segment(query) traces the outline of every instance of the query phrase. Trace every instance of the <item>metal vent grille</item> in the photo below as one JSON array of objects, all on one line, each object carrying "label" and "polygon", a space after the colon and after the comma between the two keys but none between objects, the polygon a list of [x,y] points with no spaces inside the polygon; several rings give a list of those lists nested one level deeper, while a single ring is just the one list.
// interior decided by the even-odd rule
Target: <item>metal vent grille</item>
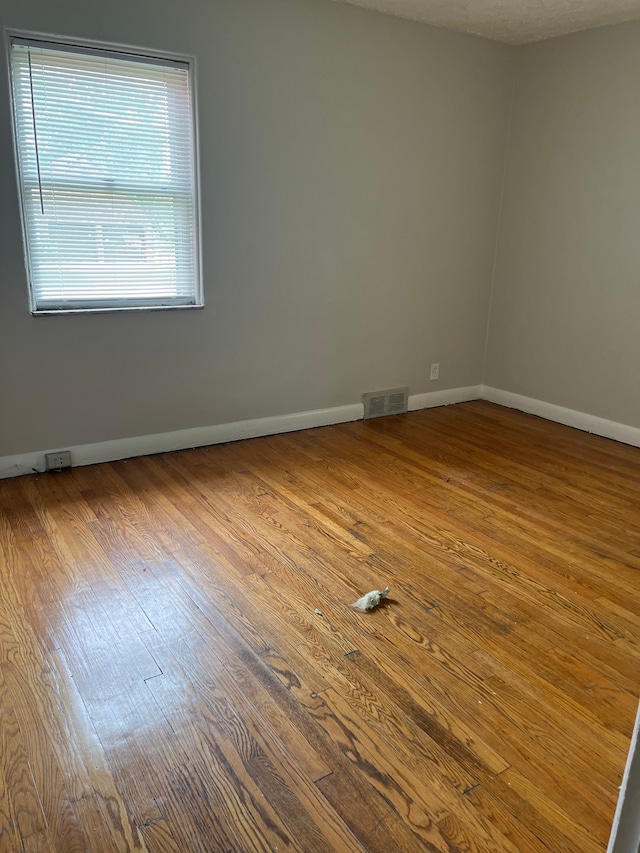
[{"label": "metal vent grille", "polygon": [[364,405],[364,419],[374,418],[394,414],[404,413],[408,411],[408,388],[396,388],[396,389],[374,392],[369,392],[362,395],[362,401]]},{"label": "metal vent grille", "polygon": [[368,414],[369,417],[378,417],[386,415],[386,399],[384,395],[376,395],[378,396],[373,396],[369,399]]},{"label": "metal vent grille", "polygon": [[388,414],[394,414],[406,412],[408,408],[408,390],[406,389],[401,390],[401,391],[390,393],[388,397]]}]

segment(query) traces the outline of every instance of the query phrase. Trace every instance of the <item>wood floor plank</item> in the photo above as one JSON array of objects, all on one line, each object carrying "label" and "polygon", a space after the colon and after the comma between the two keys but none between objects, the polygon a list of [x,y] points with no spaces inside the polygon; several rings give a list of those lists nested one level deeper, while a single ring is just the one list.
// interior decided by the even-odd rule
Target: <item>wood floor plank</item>
[{"label": "wood floor plank", "polygon": [[[254,680],[239,658],[234,659],[231,649],[225,647],[225,637],[217,635],[211,637],[214,646],[207,649],[204,641],[182,641],[176,651],[182,672],[177,683],[195,682],[198,695],[219,708],[222,697],[227,697],[236,709],[242,709],[247,728],[243,740],[251,738],[263,754],[262,766],[276,768],[286,781],[279,783],[283,790],[284,798],[278,810],[281,819],[295,821],[291,828],[295,835],[308,838],[308,845],[315,836],[314,849],[323,849],[329,841],[329,850],[362,851],[362,847],[342,823],[337,814],[319,794],[313,783],[331,774],[331,765],[317,754],[314,745],[307,740],[294,721],[281,715],[281,710],[271,693]],[[147,637],[166,675],[175,675],[177,662],[160,641],[150,633]],[[228,735],[234,738],[237,723],[229,729],[224,723],[226,715],[218,712],[214,715]],[[313,825],[300,826],[300,806],[303,802],[305,811],[313,818]],[[272,791],[275,778],[273,769],[262,784],[264,792]],[[206,668],[198,666],[198,659],[208,662]],[[166,708],[176,707],[175,699]],[[262,777],[261,773],[254,772],[254,777]]]},{"label": "wood floor plank", "polygon": [[[267,853],[285,849],[302,853],[548,853],[601,853],[606,846],[637,703],[640,668],[640,450],[480,401],[397,416],[0,482],[0,851]],[[364,591],[388,585],[392,592],[377,611],[362,614],[347,606]]]},{"label": "wood floor plank", "polygon": [[112,850],[124,853],[135,850],[140,850],[142,846],[135,842],[131,836],[127,839],[113,819],[117,812],[113,801],[103,797],[97,794],[77,800],[74,805],[84,832],[85,844],[89,850]]},{"label": "wood floor plank", "polygon": [[31,835],[44,833],[47,826],[46,818],[28,758],[18,722],[13,708],[9,703],[9,686],[4,679],[4,665],[0,670],[0,689],[1,711],[0,741],[5,791],[3,813],[9,830],[18,832],[21,839]]},{"label": "wood floor plank", "polygon": [[173,833],[167,820],[162,818],[150,822],[144,825],[141,829],[141,834],[144,840],[148,853],[182,853],[183,849],[177,843]]}]

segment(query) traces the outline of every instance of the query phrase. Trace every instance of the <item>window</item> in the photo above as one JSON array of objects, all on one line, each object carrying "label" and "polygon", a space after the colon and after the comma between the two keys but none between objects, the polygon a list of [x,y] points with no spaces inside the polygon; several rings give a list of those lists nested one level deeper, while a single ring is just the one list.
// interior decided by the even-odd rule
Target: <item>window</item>
[{"label": "window", "polygon": [[192,66],[189,61],[139,55],[107,47],[70,44],[51,39],[10,35],[15,145],[32,313],[45,313],[115,309],[201,306],[199,230]]}]

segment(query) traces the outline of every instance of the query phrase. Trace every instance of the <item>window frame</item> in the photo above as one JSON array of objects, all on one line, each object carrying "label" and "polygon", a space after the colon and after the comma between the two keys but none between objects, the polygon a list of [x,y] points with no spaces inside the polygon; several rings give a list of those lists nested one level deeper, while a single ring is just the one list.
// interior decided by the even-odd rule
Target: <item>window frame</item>
[{"label": "window frame", "polygon": [[[204,307],[200,173],[200,153],[197,84],[197,61],[195,55],[145,48],[126,44],[5,27],[4,37],[9,90],[14,168],[21,224],[23,255],[27,284],[29,313],[33,316],[48,316],[103,313],[200,309]],[[101,56],[107,55],[151,62],[173,62],[186,65],[188,70],[190,94],[193,138],[194,224],[193,238],[195,243],[193,255],[195,279],[193,292],[194,304],[141,304],[122,304],[125,300],[114,299],[112,305],[104,304],[98,307],[38,308],[32,280],[32,270],[29,243],[27,237],[27,217],[22,185],[12,67],[12,39],[34,40],[49,46],[81,50]]]}]

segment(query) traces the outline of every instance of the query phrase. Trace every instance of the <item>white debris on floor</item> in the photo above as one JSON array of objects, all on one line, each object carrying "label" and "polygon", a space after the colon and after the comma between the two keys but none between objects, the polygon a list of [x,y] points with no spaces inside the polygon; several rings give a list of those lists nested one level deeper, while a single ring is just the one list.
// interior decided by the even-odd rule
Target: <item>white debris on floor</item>
[{"label": "white debris on floor", "polygon": [[368,611],[373,609],[379,605],[382,599],[386,597],[390,590],[388,586],[383,590],[372,590],[364,595],[355,602],[348,606],[363,611]]}]

